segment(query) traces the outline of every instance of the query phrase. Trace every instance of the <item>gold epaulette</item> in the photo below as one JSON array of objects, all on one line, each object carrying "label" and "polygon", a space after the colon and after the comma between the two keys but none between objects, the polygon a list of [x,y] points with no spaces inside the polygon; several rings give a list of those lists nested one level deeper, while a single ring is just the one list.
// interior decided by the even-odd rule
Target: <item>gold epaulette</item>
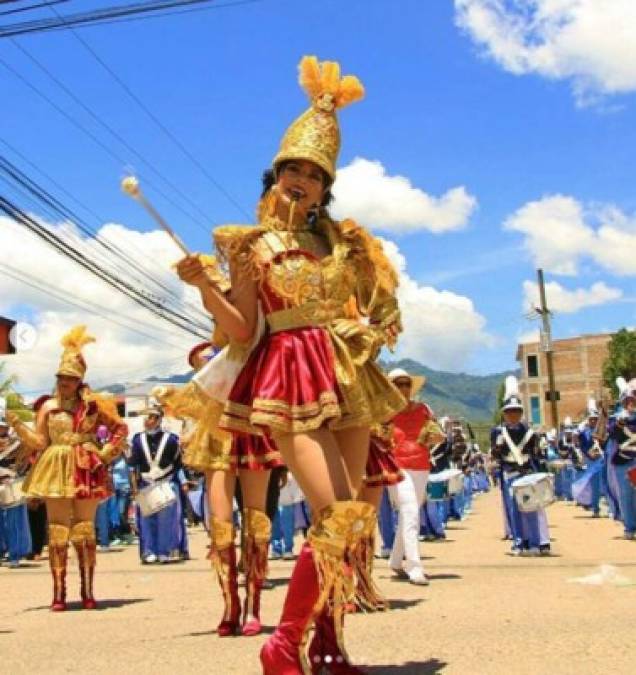
[{"label": "gold epaulette", "polygon": [[252,225],[225,225],[214,229],[214,242],[220,258],[224,261],[230,262],[243,271],[248,273],[252,276],[257,270],[256,257],[253,248],[253,244],[265,231],[264,227]]}]

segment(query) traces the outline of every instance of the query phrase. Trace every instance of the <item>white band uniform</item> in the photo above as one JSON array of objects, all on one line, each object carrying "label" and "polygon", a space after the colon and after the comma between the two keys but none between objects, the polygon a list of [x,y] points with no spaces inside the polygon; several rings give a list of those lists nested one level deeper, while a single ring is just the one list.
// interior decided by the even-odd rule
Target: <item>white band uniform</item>
[{"label": "white band uniform", "polygon": [[159,465],[169,438],[169,433],[164,432],[154,460],[151,457],[146,435],[141,434],[141,444],[150,469],[147,474],[143,474],[143,478],[154,481],[138,491],[135,499],[141,511],[142,516],[147,517],[159,512],[176,502],[176,496],[170,483],[170,478],[157,481],[155,477],[171,469],[172,465],[164,470],[160,470]]}]

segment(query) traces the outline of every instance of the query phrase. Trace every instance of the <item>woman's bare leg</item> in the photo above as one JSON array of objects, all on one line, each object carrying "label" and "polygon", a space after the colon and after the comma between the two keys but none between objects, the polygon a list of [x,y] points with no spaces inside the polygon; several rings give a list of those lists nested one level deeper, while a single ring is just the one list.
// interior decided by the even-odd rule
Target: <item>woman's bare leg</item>
[{"label": "woman's bare leg", "polygon": [[239,477],[243,499],[243,505],[244,509],[256,509],[265,512],[266,508],[266,501],[270,474],[270,470],[261,470],[257,471],[249,470],[239,470]]},{"label": "woman's bare leg", "polygon": [[100,500],[96,499],[85,499],[79,500],[75,499],[72,503],[73,511],[73,518],[74,522],[86,521],[94,523],[96,511]]},{"label": "woman's bare leg", "polygon": [[205,472],[206,480],[208,503],[210,514],[221,521],[228,522],[232,522],[233,500],[236,481],[236,475],[233,471],[217,470]]},{"label": "woman's bare leg", "polygon": [[349,478],[352,495],[355,497],[361,488],[369,451],[370,433],[369,427],[357,427],[333,432],[343,457]]},{"label": "woman's bare leg", "polygon": [[276,444],[286,464],[298,482],[314,514],[319,513],[322,509],[336,501],[348,500],[352,498],[352,489],[346,465],[339,445],[333,433],[325,428],[305,433],[279,435],[275,437]]},{"label": "woman's bare leg", "polygon": [[373,487],[363,486],[358,494],[358,501],[362,501],[370,504],[374,507],[377,513],[379,508],[382,496],[383,488],[382,486],[377,487]]},{"label": "woman's bare leg", "polygon": [[69,498],[50,498],[45,499],[48,523],[51,524],[62,525],[66,527],[70,527],[73,513],[73,500]]}]

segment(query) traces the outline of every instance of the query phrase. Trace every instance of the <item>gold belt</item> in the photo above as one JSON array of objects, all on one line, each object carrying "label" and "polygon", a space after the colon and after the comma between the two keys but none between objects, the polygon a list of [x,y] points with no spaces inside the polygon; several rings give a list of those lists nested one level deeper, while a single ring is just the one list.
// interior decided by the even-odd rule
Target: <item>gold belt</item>
[{"label": "gold belt", "polygon": [[317,302],[312,302],[299,306],[273,312],[267,315],[266,319],[270,332],[273,333],[305,327],[318,327],[325,326],[337,318],[337,314],[333,310],[325,308],[324,304]]},{"label": "gold belt", "polygon": [[94,441],[94,437],[89,434],[83,434],[72,432],[67,432],[61,434],[56,440],[55,444],[74,445]]}]

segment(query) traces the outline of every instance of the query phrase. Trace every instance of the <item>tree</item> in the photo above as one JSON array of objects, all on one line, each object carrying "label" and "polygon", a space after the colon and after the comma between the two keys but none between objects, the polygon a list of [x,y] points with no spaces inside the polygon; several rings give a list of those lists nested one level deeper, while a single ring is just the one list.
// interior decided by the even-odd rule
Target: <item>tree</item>
[{"label": "tree", "polygon": [[501,412],[501,408],[503,407],[503,403],[505,394],[505,380],[502,380],[497,390],[496,401],[496,407],[493,416],[493,421],[496,425],[500,424],[502,419]]},{"label": "tree", "polygon": [[617,377],[621,376],[628,380],[636,377],[636,331],[623,328],[613,335],[608,346],[608,355],[603,365],[603,377],[605,385],[610,388],[615,398],[618,393],[615,381]]},{"label": "tree", "polygon": [[0,363],[0,396],[5,396],[13,391],[13,386],[17,378],[13,375],[5,377],[3,373],[5,365],[5,363]]}]

